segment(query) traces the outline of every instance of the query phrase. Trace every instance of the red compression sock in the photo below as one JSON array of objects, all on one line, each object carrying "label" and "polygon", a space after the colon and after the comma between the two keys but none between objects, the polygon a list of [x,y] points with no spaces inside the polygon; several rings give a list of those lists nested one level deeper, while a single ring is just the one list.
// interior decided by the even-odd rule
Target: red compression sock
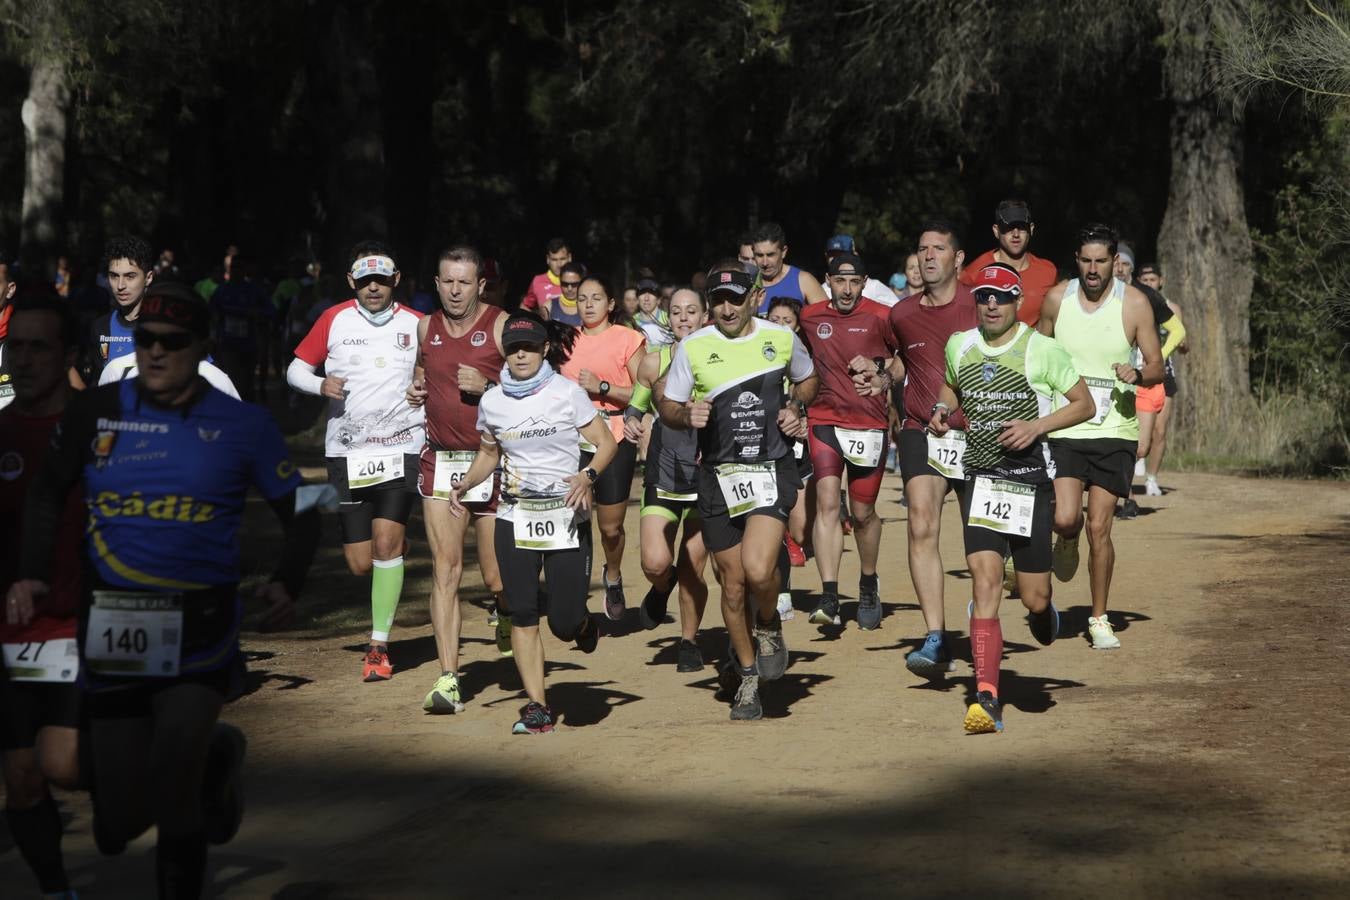
[{"label": "red compression sock", "polygon": [[971,617],[970,625],[973,661],[977,684],[977,691],[989,691],[997,698],[999,691],[999,673],[1001,662],[1003,640],[999,618],[980,619]]}]

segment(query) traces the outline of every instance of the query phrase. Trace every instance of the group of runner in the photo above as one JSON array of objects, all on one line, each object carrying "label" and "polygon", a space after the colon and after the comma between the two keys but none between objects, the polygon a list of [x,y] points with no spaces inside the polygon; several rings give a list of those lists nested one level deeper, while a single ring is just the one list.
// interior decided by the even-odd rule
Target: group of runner
[{"label": "group of runner", "polygon": [[[394,300],[402,274],[392,249],[373,240],[353,248],[346,276],[353,298],[326,310],[298,344],[285,377],[293,389],[329,400],[324,449],[350,572],[369,581],[372,626],[360,678],[378,683],[396,672],[387,647],[403,589],[408,520],[419,497],[432,561],[431,615],[440,671],[422,703],[427,712],[462,713],[460,589],[470,528],[500,654],[514,658],[526,698],[513,732],[548,733],[558,719],[547,698],[541,618],[557,638],[592,653],[605,628],[587,606],[593,551],[591,518],[599,524],[604,618],[622,619],[629,602],[619,570],[628,542],[624,521],[640,450],[645,447],[638,542],[647,588],[636,613],[643,628],[660,626],[678,589],[678,671],[699,671],[710,555],[729,643],[718,676],[735,721],[763,717],[763,693],[790,665],[782,620],[792,615],[790,544],[812,548],[822,585],[809,620],[826,628],[845,623],[838,578],[846,535],[853,536],[861,567],[853,618],[862,630],[882,627],[879,494],[891,445],[896,447],[906,505],[909,566],[926,633],[905,664],[917,676],[941,679],[953,670],[938,536],[946,493],[957,491],[973,594],[968,612],[975,677],[965,730],[1001,731],[999,605],[1007,582],[1026,608],[1031,636],[1047,645],[1059,634],[1050,576],[1073,578],[1081,531],[1088,531],[1092,647],[1119,648],[1107,614],[1114,555],[1111,520],[1142,459],[1155,484],[1168,399],[1163,360],[1185,340],[1178,313],[1149,285],[1131,284],[1133,261],[1107,226],[1085,227],[1074,250],[1077,277],[1058,284],[1054,266],[1028,252],[1034,226],[1026,203],[1010,199],[995,210],[996,249],[968,266],[954,226],[938,219],[921,227],[903,298],[873,277],[847,234],[830,239],[823,283],[790,263],[784,230],[766,223],[703,274],[703,289],[681,288],[656,302],[654,281],[634,325],[611,287],[573,261],[565,241],[555,240],[518,313],[487,303],[484,259],[472,246],[449,247],[436,262],[437,311],[425,316]],[[47,785],[92,789],[99,849],[112,854],[155,823],[160,895],[196,896],[209,842],[225,842],[238,828],[244,735],[216,719],[241,682],[238,525],[250,485],[270,500],[287,534],[275,574],[257,593],[270,628],[289,621],[318,537],[317,488],[303,488],[276,426],[263,409],[239,402],[209,361],[212,308],[180,283],[156,282],[137,242],[111,247],[107,264],[117,306],[97,331],[98,389],[78,391],[92,370],[67,307],[41,298],[17,300],[0,270],[12,404],[0,416],[0,511],[25,537],[5,560],[3,726],[7,813],[21,851],[47,893],[68,891],[60,855],[61,824]]]}]

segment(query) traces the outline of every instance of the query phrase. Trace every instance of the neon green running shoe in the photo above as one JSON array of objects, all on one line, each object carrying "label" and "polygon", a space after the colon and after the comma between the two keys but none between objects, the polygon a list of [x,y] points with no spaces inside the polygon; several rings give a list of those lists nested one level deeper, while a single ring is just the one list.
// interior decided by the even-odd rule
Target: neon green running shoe
[{"label": "neon green running shoe", "polygon": [[495,633],[497,646],[501,655],[508,658],[513,656],[511,633],[511,616],[506,612],[499,610]]},{"label": "neon green running shoe", "polygon": [[435,713],[443,713],[454,714],[464,711],[465,705],[461,698],[458,676],[452,672],[440,676],[432,689],[425,698],[423,706],[424,710]]}]

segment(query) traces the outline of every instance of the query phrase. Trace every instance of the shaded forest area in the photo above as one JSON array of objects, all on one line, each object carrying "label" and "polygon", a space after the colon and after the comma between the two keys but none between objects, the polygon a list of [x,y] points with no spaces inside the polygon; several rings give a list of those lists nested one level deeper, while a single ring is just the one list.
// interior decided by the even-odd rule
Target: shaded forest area
[{"label": "shaded forest area", "polygon": [[[388,236],[408,273],[427,278],[439,248],[466,239],[502,261],[514,296],[542,266],[544,241],[563,234],[589,266],[624,283],[644,264],[674,282],[730,251],[750,224],[774,219],[786,226],[794,262],[818,270],[826,237],[850,231],[875,269],[900,269],[920,220],[937,212],[958,223],[972,255],[988,247],[991,209],[1004,196],[1025,196],[1038,218],[1032,250],[1068,270],[1077,227],[1094,219],[1115,224],[1143,260],[1162,263],[1169,297],[1181,303],[1194,348],[1185,365],[1179,444],[1212,456],[1329,473],[1344,462],[1350,316],[1341,248],[1350,236],[1345,129],[1345,3],[1149,0],[996,3],[991,0],[750,0],[503,2],[296,0],[234,5],[215,0],[0,0],[0,241],[41,270],[66,253],[87,278],[108,235],[141,232],[195,275],[216,266],[228,243],[278,274],[314,257],[339,272],[350,243],[369,235]],[[62,135],[60,159],[35,160],[24,122],[44,110]],[[1313,74],[1280,69],[1284,38],[1304,57],[1326,59]],[[1276,437],[1253,449],[1250,418]],[[1314,47],[1296,29],[1308,26],[1327,39]]]}]

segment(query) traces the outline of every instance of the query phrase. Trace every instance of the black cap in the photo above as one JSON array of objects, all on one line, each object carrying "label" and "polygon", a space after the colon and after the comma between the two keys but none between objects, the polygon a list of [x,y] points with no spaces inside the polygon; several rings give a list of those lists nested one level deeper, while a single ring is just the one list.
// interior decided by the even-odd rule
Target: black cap
[{"label": "black cap", "polygon": [[210,306],[195,290],[181,282],[169,280],[156,280],[148,287],[140,307],[137,322],[159,322],[182,327],[203,338],[209,336],[211,320]]},{"label": "black cap", "polygon": [[711,298],[714,293],[723,292],[733,294],[738,297],[744,297],[754,288],[757,281],[756,277],[744,271],[730,270],[709,272],[706,288],[707,295]]},{"label": "black cap", "polygon": [[1033,220],[1028,206],[1021,203],[1003,203],[996,209],[995,220],[995,225],[1031,224]]},{"label": "black cap", "polygon": [[[867,274],[865,265],[860,257],[852,253],[841,253],[830,258],[827,269],[829,275],[852,274],[865,278]],[[852,272],[842,274],[841,269],[845,266],[851,266]]]},{"label": "black cap", "polygon": [[640,278],[636,284],[636,291],[639,295],[645,293],[660,294],[660,285],[655,279],[647,278]]},{"label": "black cap", "polygon": [[504,327],[502,341],[504,349],[509,349],[513,346],[520,344],[543,344],[549,342],[549,335],[546,327],[541,321],[531,316],[518,316],[510,317]]}]

